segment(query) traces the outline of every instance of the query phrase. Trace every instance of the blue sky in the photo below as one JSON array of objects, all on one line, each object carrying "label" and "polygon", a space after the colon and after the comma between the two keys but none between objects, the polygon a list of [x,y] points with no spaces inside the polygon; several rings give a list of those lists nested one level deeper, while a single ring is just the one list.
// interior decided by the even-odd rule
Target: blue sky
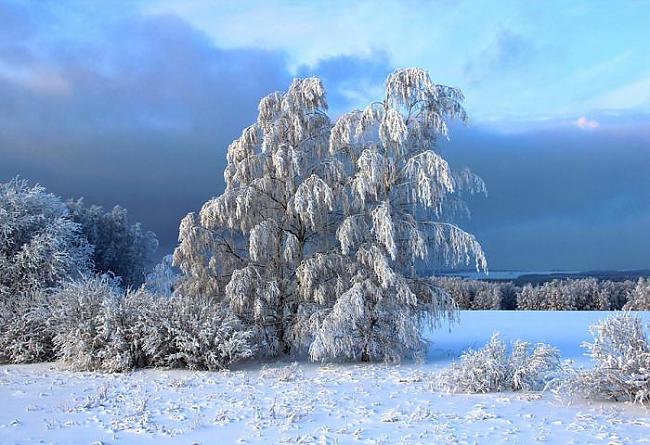
[{"label": "blue sky", "polygon": [[[315,67],[324,60],[343,55],[367,58],[385,58],[388,65],[398,67],[417,65],[428,70],[438,82],[460,86],[466,94],[468,110],[476,121],[543,119],[570,119],[606,113],[650,112],[650,26],[650,3],[638,1],[623,2],[589,1],[577,2],[555,1],[405,1],[399,2],[351,1],[284,1],[192,2],[173,0],[145,4],[146,13],[175,13],[203,31],[219,46],[229,48],[252,47],[284,51],[288,56],[288,63],[295,72],[303,64]],[[368,96],[376,98],[377,91],[369,87]]]},{"label": "blue sky", "polygon": [[650,267],[650,99],[649,2],[479,1],[208,1],[0,1],[0,181],[21,174],[67,197],[85,196],[87,202],[125,205],[134,217],[157,231],[166,250],[173,247],[179,218],[222,190],[221,172],[228,143],[254,119],[258,98],[274,90],[285,89],[293,76],[319,75],[327,87],[332,117],[381,96],[383,81],[395,67],[418,66],[427,69],[436,82],[460,87],[465,94],[470,127],[454,127],[445,148],[451,160],[469,166],[485,177],[491,192],[487,199],[472,203],[475,217],[466,224],[486,247],[492,268],[589,269]]}]

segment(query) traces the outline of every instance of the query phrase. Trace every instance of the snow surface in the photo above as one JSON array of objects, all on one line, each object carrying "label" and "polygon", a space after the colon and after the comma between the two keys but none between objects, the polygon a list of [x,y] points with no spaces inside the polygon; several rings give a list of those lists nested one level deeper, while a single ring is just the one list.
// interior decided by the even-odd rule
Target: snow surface
[{"label": "snow surface", "polygon": [[[507,341],[519,338],[534,342],[543,341],[559,347],[564,358],[589,366],[578,344],[590,339],[587,326],[609,314],[601,312],[543,312],[469,311],[461,313],[461,320],[450,332],[445,329],[431,333],[435,340],[424,364],[406,363],[399,366],[373,365],[320,365],[307,363],[272,362],[267,365],[248,363],[228,372],[196,372],[176,370],[144,370],[126,374],[77,373],[66,371],[60,363],[0,366],[0,444],[137,444],[318,443],[436,443],[601,443],[605,444],[650,443],[650,410],[624,403],[574,401],[570,403],[557,401],[551,393],[502,393],[482,395],[452,395],[435,392],[431,388],[436,372],[447,365],[465,348],[482,346],[497,329]],[[640,314],[650,322],[650,312]]]}]

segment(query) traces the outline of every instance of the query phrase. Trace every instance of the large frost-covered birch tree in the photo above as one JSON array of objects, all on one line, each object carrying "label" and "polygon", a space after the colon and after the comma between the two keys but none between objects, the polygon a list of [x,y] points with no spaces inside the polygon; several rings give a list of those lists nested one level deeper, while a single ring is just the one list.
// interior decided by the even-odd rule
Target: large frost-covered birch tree
[{"label": "large frost-covered birch tree", "polygon": [[443,261],[448,264],[473,263],[479,268],[485,268],[485,257],[475,238],[452,223],[453,217],[467,211],[461,199],[462,192],[485,192],[484,182],[467,170],[453,171],[436,150],[436,140],[447,135],[447,119],[466,120],[460,90],[432,83],[427,73],[416,68],[396,71],[387,80],[385,97],[363,109],[344,114],[333,126],[326,113],[327,106],[324,89],[318,78],[295,79],[286,93],[272,93],[260,102],[258,120],[227,148],[226,192],[206,203],[198,214],[189,214],[182,220],[174,261],[185,275],[176,287],[176,292],[206,295],[218,299],[255,330],[261,349],[272,355],[282,352],[308,350],[312,359],[397,360],[407,354],[418,354],[423,344],[420,333],[422,321],[436,322],[454,314],[455,303],[428,279],[417,277],[418,261]]}]

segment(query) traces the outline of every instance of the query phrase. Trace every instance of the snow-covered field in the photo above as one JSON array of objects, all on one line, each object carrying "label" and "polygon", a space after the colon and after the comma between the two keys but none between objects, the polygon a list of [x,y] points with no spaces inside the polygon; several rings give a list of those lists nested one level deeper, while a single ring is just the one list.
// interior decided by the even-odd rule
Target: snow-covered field
[{"label": "snow-covered field", "polygon": [[[505,340],[520,338],[535,342],[544,341],[559,347],[564,357],[587,367],[590,359],[583,357],[579,344],[590,339],[587,326],[608,314],[601,312],[461,312],[461,324],[432,333],[433,344],[424,364],[406,363],[399,366],[374,365],[328,365],[279,363],[242,365],[233,371],[217,373],[170,370],[145,370],[122,375],[68,372],[58,364],[18,365],[0,366],[0,444],[54,443],[59,444],[127,444],[328,443],[427,443],[562,443],[650,443],[650,410],[624,403],[560,402],[551,394],[502,393],[483,395],[451,395],[437,393],[430,388],[436,371],[446,366],[465,348],[482,346],[497,329]],[[650,322],[650,312],[641,316]]]}]

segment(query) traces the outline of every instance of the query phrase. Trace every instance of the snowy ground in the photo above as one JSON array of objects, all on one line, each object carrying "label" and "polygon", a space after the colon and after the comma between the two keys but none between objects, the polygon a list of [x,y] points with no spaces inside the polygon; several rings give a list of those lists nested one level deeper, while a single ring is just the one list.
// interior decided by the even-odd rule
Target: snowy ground
[{"label": "snowy ground", "polygon": [[[506,339],[520,338],[551,343],[559,347],[564,357],[589,365],[578,344],[589,339],[587,326],[607,314],[584,312],[490,312],[461,312],[461,325],[431,334],[436,341],[423,365],[408,363],[398,366],[370,365],[329,365],[277,363],[265,366],[248,364],[230,372],[217,373],[184,371],[146,370],[124,375],[67,372],[58,364],[0,366],[0,443],[127,444],[328,443],[428,443],[563,443],[650,443],[650,410],[621,403],[558,402],[551,394],[504,393],[484,395],[448,395],[431,391],[431,382],[435,372],[445,366],[466,347],[483,345],[495,329]],[[642,315],[650,322],[650,312]]]}]

